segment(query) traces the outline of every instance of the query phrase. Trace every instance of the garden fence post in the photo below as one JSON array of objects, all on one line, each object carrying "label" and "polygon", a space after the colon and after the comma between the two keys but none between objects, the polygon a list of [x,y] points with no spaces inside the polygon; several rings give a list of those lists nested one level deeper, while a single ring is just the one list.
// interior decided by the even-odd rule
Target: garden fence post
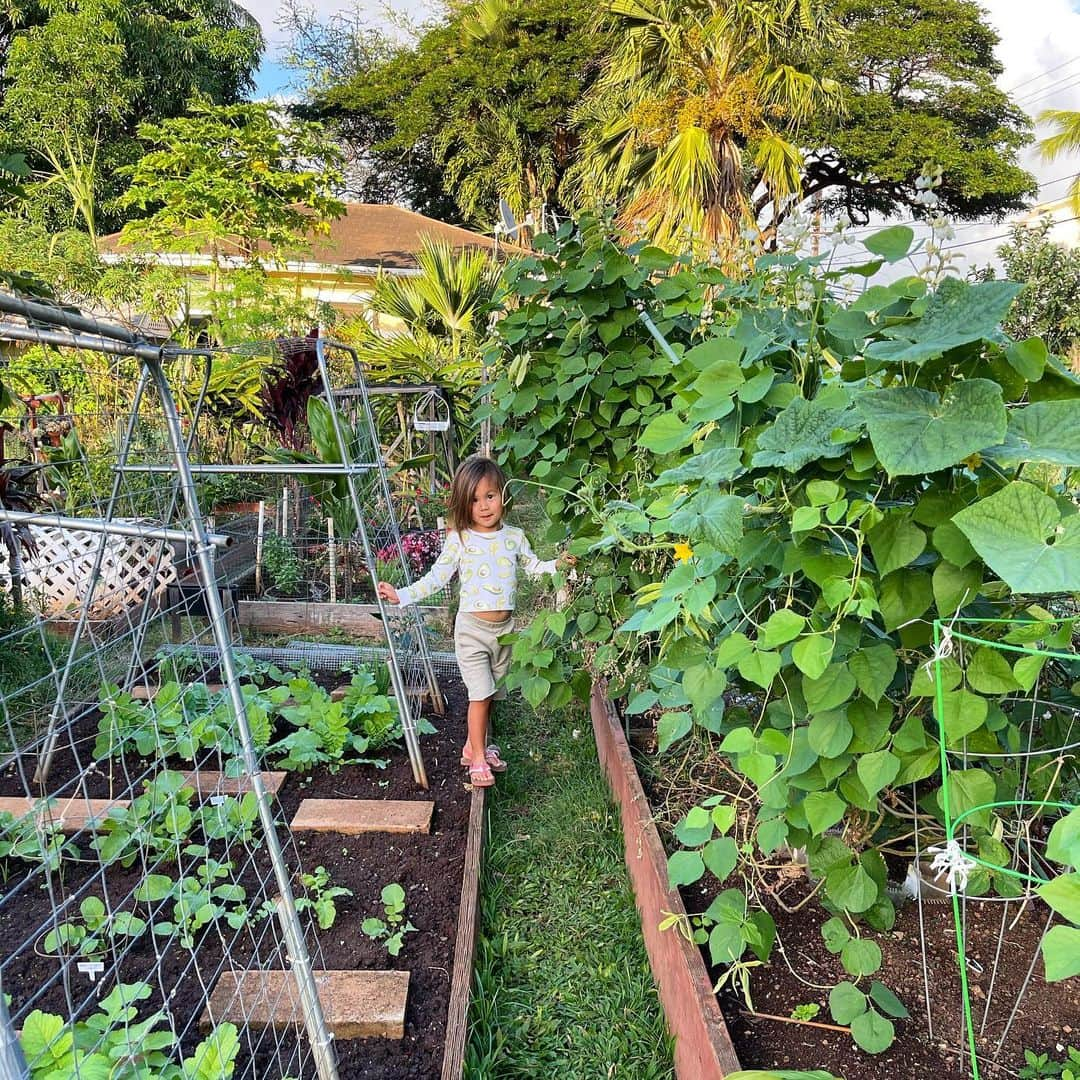
[{"label": "garden fence post", "polygon": [[337,559],[335,529],[333,517],[329,515],[326,520],[328,543],[329,587],[329,601],[333,604],[337,602]]},{"label": "garden fence post", "polygon": [[260,500],[258,504],[258,514],[256,535],[255,568],[255,591],[257,596],[262,597],[263,581],[263,550],[266,514],[266,504],[264,500]]}]

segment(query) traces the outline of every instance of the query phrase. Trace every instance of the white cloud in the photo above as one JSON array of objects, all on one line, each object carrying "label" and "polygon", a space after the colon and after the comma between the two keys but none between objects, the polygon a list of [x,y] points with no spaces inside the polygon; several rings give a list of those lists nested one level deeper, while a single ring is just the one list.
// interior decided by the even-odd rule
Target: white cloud
[{"label": "white cloud", "polygon": [[[345,9],[354,7],[376,24],[385,22],[384,13],[386,5],[378,0],[355,0],[354,4],[341,0],[303,0],[303,5],[324,20],[340,13]],[[245,0],[244,7],[259,20],[269,44],[269,58],[273,59],[277,48],[281,43],[281,34],[276,25],[278,14],[282,6],[280,0]],[[437,0],[393,0],[392,6],[395,10],[403,12],[408,18],[419,20],[430,17],[434,11],[441,6]]]}]

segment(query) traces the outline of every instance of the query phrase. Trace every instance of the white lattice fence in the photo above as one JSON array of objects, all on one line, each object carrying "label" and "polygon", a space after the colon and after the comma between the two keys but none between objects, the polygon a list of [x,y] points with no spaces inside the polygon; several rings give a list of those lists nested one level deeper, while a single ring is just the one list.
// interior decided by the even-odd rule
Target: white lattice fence
[{"label": "white lattice fence", "polygon": [[92,619],[110,618],[144,602],[148,591],[157,596],[176,576],[172,549],[167,545],[162,548],[159,541],[134,537],[109,536],[100,533],[33,525],[30,529],[38,548],[36,556],[24,557],[23,572],[24,589],[27,599],[47,617],[60,618],[76,616],[91,587],[92,572],[99,548],[104,547],[101,570],[93,595],[89,614]]}]

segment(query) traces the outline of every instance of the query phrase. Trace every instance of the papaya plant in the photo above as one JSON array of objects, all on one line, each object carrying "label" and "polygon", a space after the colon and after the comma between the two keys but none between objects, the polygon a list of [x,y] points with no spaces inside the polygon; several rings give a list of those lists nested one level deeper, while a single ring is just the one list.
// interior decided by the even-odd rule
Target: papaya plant
[{"label": "papaya plant", "polygon": [[[512,679],[531,700],[583,691],[600,675],[635,713],[655,714],[661,752],[696,732],[715,740],[738,780],[686,818],[673,864],[678,884],[737,873],[751,895],[764,883],[763,868],[777,852],[802,849],[825,909],[881,931],[895,919],[881,847],[908,834],[916,812],[943,821],[932,658],[934,622],[989,616],[1023,623],[986,630],[1001,639],[1020,633],[1031,648],[1067,646],[1071,626],[1058,599],[1080,589],[1080,519],[1069,472],[1080,467],[1080,379],[1037,339],[1013,341],[1000,328],[1020,285],[945,279],[934,290],[919,276],[866,286],[848,303],[837,296],[841,275],[866,278],[909,256],[914,233],[899,225],[865,239],[866,260],[832,270],[826,257],[765,254],[738,280],[639,244],[622,250],[595,219],[566,224],[508,272],[506,314],[498,326],[507,359],[483,409],[503,428],[498,447],[509,472],[545,486],[553,533],[568,533],[588,579],[562,611],[543,613],[515,644]],[[1069,664],[994,652],[946,667],[941,703],[947,746],[1005,755],[1020,749],[1023,719],[1009,701],[1044,680],[1063,704],[1080,705]],[[953,813],[961,813],[1016,788],[1007,757],[952,775]],[[840,1007],[861,1047],[877,1052],[893,1038],[876,996],[844,983]],[[738,808],[730,855],[704,825],[722,807]],[[859,978],[873,973],[864,948],[844,943]],[[989,814],[976,842],[995,842]]]}]

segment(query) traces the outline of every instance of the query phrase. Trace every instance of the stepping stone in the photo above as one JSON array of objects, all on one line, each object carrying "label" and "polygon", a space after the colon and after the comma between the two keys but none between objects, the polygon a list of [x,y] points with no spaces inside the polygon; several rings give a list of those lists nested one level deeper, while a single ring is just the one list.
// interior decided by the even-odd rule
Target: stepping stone
[{"label": "stepping stone", "polygon": [[[366,1037],[403,1038],[405,1009],[410,975],[407,971],[338,971],[316,971],[314,977],[318,995],[329,1029],[336,1039],[343,1040]],[[199,1022],[204,1031],[225,1020],[255,1029],[289,1027],[301,1023],[300,994],[292,972],[281,970],[252,970],[241,972],[222,972]]]},{"label": "stepping stone", "polygon": [[[197,794],[204,797],[218,795],[241,795],[246,793],[252,788],[249,776],[229,777],[218,771],[184,771],[183,775],[186,785],[194,788]],[[283,771],[265,772],[261,773],[263,785],[271,796],[276,797],[287,777],[287,773]]]},{"label": "stepping stone", "polygon": [[402,833],[429,833],[434,805],[433,801],[408,800],[309,799],[305,799],[301,803],[291,823],[291,828],[295,830],[342,833],[348,835],[356,835],[373,832]]},{"label": "stepping stone", "polygon": [[[63,832],[76,832],[88,827],[105,817],[111,808],[126,808],[129,804],[128,800],[107,800],[95,799],[87,800],[81,797],[71,797],[66,799],[58,798],[52,808],[41,807],[39,811],[43,816],[59,823]],[[24,818],[33,812],[36,800],[23,797],[0,797],[0,812],[7,812],[18,818]]]}]

